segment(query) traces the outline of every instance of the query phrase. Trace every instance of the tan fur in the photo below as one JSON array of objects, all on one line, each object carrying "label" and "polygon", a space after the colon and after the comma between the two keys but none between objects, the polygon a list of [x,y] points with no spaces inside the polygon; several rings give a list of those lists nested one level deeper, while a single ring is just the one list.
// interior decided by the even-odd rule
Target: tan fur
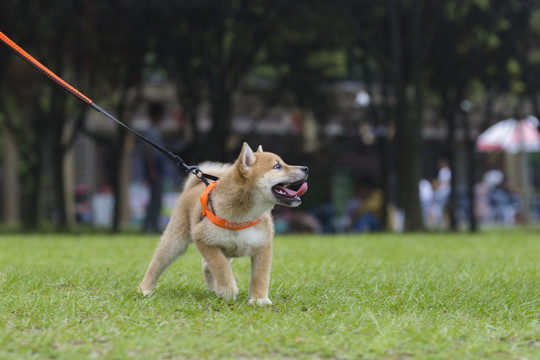
[{"label": "tan fur", "polygon": [[[192,241],[203,256],[203,275],[208,288],[219,296],[228,299],[235,299],[238,294],[238,289],[230,264],[231,258],[250,255],[252,270],[249,292],[249,303],[258,305],[271,304],[268,296],[274,229],[270,210],[280,202],[273,194],[271,188],[278,183],[294,183],[307,179],[307,168],[285,164],[281,158],[273,153],[263,152],[261,147],[254,153],[248,145],[244,143],[241,153],[235,163],[231,165],[208,163],[201,164],[201,169],[220,178],[218,186],[212,191],[211,198],[217,215],[231,222],[244,222],[260,218],[262,222],[243,230],[231,230],[222,228],[212,223],[206,218],[201,219],[202,207],[199,199],[206,186],[201,181],[193,176],[187,181],[174,209],[169,223],[163,234],[139,289],[144,295],[152,292],[159,277],[177,257],[185,252]],[[292,203],[281,203],[287,206],[298,206],[300,201]],[[276,163],[282,164],[282,169],[274,169]]]}]

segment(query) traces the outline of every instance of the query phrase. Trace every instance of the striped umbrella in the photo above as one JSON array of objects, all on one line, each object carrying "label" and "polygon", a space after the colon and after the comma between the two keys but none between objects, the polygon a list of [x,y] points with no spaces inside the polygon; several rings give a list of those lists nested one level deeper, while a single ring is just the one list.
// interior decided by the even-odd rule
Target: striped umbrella
[{"label": "striped umbrella", "polygon": [[484,152],[505,151],[509,153],[532,152],[540,152],[540,134],[538,130],[538,119],[530,115],[524,119],[518,120],[512,118],[505,120],[499,122],[490,127],[477,137],[476,145],[478,150]]},{"label": "striped umbrella", "polygon": [[520,159],[521,185],[521,201],[522,203],[521,214],[523,222],[528,222],[531,208],[531,198],[532,190],[527,153],[534,152],[540,152],[540,134],[538,130],[539,121],[536,117],[529,115],[525,119],[517,120],[512,118],[498,122],[479,135],[476,142],[477,149],[484,152],[506,151],[508,153],[519,154]]}]

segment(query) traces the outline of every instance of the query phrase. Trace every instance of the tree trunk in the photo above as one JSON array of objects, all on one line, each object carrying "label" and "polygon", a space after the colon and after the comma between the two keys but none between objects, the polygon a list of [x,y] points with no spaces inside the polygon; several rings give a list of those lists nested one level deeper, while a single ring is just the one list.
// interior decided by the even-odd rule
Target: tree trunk
[{"label": "tree trunk", "polygon": [[475,183],[476,175],[475,152],[475,140],[471,132],[470,125],[470,120],[467,112],[465,110],[463,114],[464,120],[464,125],[466,137],[467,184],[468,213],[468,220],[469,230],[472,234],[478,231],[478,229],[475,208]]},{"label": "tree trunk", "polygon": [[120,227],[122,216],[123,193],[122,190],[122,176],[121,172],[123,168],[123,159],[126,136],[126,130],[119,128],[115,139],[113,142],[113,155],[112,164],[113,172],[111,181],[113,190],[114,203],[113,220],[111,232],[116,233],[120,232]]},{"label": "tree trunk", "polygon": [[[118,233],[120,229],[120,225],[122,217],[123,192],[122,191],[122,176],[124,155],[124,151],[127,133],[127,130],[122,127],[117,127],[117,133],[113,136],[112,147],[113,151],[112,166],[113,172],[111,180],[113,191],[114,203],[112,231],[114,233]],[[128,105],[128,90],[127,79],[126,83],[122,90],[122,95],[117,107],[117,115],[118,119],[125,119]]]},{"label": "tree trunk", "polygon": [[34,163],[30,164],[27,164],[27,170],[20,173],[21,189],[21,222],[24,231],[30,231],[38,229],[39,225],[39,213],[41,194],[40,187],[41,189],[41,167],[39,163]]},{"label": "tree trunk", "polygon": [[422,66],[423,40],[422,32],[421,28],[422,24],[420,4],[418,0],[414,0],[411,5],[412,14],[410,22],[411,34],[410,42],[412,50],[411,57],[411,69],[415,91],[414,98],[414,107],[413,118],[410,119],[408,125],[410,140],[416,147],[413,147],[410,155],[411,167],[411,172],[408,176],[408,185],[411,197],[412,204],[409,210],[409,230],[423,230],[424,226],[419,194],[419,185],[421,174],[421,167],[422,141],[421,134],[424,109]]},{"label": "tree trunk", "polygon": [[225,86],[220,86],[211,90],[211,111],[213,124],[208,141],[207,148],[209,152],[207,157],[213,161],[227,162],[234,159],[233,149],[228,149],[227,144],[231,133],[232,111],[232,93],[227,90]]},{"label": "tree trunk", "polygon": [[[452,87],[448,82],[448,77],[445,88],[444,86],[443,95],[444,113],[447,125],[448,125],[448,132],[446,140],[448,147],[447,160],[452,173],[451,184],[451,189],[447,204],[446,206],[449,219],[449,228],[452,232],[457,230],[457,222],[455,217],[456,203],[456,196],[455,191],[456,187],[455,164],[455,158],[456,148],[454,136],[455,136],[456,124],[454,106],[454,101],[452,101],[451,96],[448,89]],[[447,76],[451,76],[448,73]]]},{"label": "tree trunk", "polygon": [[51,174],[53,190],[54,195],[56,200],[55,217],[56,226],[58,230],[63,231],[67,228],[67,217],[65,189],[65,180],[63,168],[65,151],[62,144],[63,138],[63,132],[65,120],[67,95],[60,91],[53,90],[51,97],[51,107],[49,112],[49,116],[46,117],[51,129],[51,150],[52,170]]},{"label": "tree trunk", "polygon": [[55,139],[54,138],[52,146],[52,166],[53,192],[56,199],[56,214],[55,219],[57,230],[61,231],[65,231],[67,227],[66,205],[65,188],[65,179],[63,169],[64,157],[64,153],[61,148],[59,140]]},{"label": "tree trunk", "polygon": [[29,110],[24,109],[23,112],[18,114],[21,119],[19,127],[7,121],[8,127],[17,143],[17,150],[19,154],[19,177],[21,193],[21,204],[20,208],[21,214],[20,218],[24,231],[30,231],[37,230],[40,225],[40,213],[42,200],[41,193],[41,186],[43,169],[41,156],[43,147],[43,137],[39,130],[43,130],[41,113],[38,105],[33,105]]},{"label": "tree trunk", "polygon": [[[114,204],[113,221],[111,232],[115,233],[119,232],[121,223],[124,198],[124,193],[122,187],[122,173],[124,170],[124,153],[127,135],[127,130],[122,127],[117,127],[117,132],[115,137],[113,137],[113,174],[112,179],[113,195],[115,200]],[[141,81],[141,75],[143,66],[141,62],[137,61],[133,61],[129,65],[124,75],[120,90],[121,92],[120,99],[117,105],[117,118],[121,121],[126,119],[134,112],[133,106],[138,103],[141,97],[142,86]],[[130,102],[129,97],[129,92],[135,87],[135,100]],[[133,58],[138,60],[142,59],[142,55],[134,53]]]},{"label": "tree trunk", "polygon": [[[376,147],[378,160],[380,164],[379,175],[380,182],[383,192],[383,206],[381,218],[381,222],[383,225],[383,230],[387,230],[388,226],[388,206],[390,202],[389,191],[390,193],[390,185],[389,181],[390,175],[389,152],[389,146],[386,135],[386,131],[383,133],[377,132],[377,138]],[[387,120],[391,117],[386,114],[384,116],[380,116],[380,111],[372,100],[369,105],[368,109],[373,115],[374,124],[378,129],[383,128],[387,130],[388,126]],[[365,57],[363,57],[361,63],[364,70],[364,74],[367,92],[373,100],[374,96],[373,81],[371,69]],[[385,104],[388,97],[385,90],[383,92],[383,97]],[[381,119],[386,119],[385,122]]]},{"label": "tree trunk", "polygon": [[[21,161],[23,161],[23,165],[20,169],[19,176],[21,187],[21,222],[24,231],[29,231],[38,230],[40,223],[41,193],[42,171],[42,165],[40,156],[42,147],[42,136],[29,136],[29,138],[19,151]],[[31,142],[33,137],[37,143]],[[30,116],[37,116],[33,112]]]},{"label": "tree trunk", "polygon": [[405,213],[405,231],[417,231],[423,229],[423,223],[419,197],[420,163],[421,144],[420,139],[420,120],[417,116],[410,116],[406,94],[406,86],[403,75],[402,40],[399,19],[399,2],[390,0],[390,25],[394,70],[393,83],[397,101],[396,109],[398,118],[396,120],[396,150],[398,185],[398,205]]},{"label": "tree trunk", "polygon": [[188,124],[192,132],[188,138],[191,142],[190,146],[194,151],[191,159],[194,163],[198,163],[205,159],[201,156],[199,149],[205,148],[201,141],[203,140],[198,128],[198,119],[200,99],[200,92],[199,87],[195,84],[198,80],[197,78],[184,76],[176,82],[176,87],[178,95],[178,100],[182,107],[184,121]]}]

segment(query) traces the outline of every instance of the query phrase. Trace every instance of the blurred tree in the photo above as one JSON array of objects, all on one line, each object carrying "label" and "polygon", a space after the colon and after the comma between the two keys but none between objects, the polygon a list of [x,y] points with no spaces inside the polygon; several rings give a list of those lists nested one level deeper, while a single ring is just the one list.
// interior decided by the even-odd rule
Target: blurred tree
[{"label": "blurred tree", "polygon": [[[151,3],[140,0],[54,2],[50,1],[5,0],[0,17],[4,31],[54,71],[114,112],[123,121],[130,118],[134,107],[140,100],[141,87],[149,70],[160,71],[174,80],[186,120],[190,123],[199,159],[230,160],[234,150],[230,143],[234,95],[245,81],[264,79],[267,86],[265,105],[284,104],[312,111],[317,121],[324,122],[333,111],[335,100],[328,90],[330,82],[347,76],[347,57],[362,67],[362,78],[370,89],[380,82],[386,108],[382,117],[373,105],[370,110],[378,124],[396,127],[395,164],[398,177],[398,205],[406,211],[406,230],[422,229],[418,193],[421,146],[420,129],[426,103],[440,107],[450,131],[448,141],[451,155],[456,144],[455,129],[471,127],[460,106],[462,99],[470,98],[484,105],[486,123],[491,120],[491,107],[499,94],[510,94],[518,113],[526,96],[538,116],[537,82],[540,48],[536,45],[540,32],[540,11],[536,2],[517,0],[502,2],[480,0],[439,2],[431,0],[386,1],[318,0],[314,1],[224,0],[167,0]],[[3,47],[0,51],[0,124],[16,138],[19,153],[23,220],[26,228],[37,227],[43,182],[54,187],[50,211],[61,228],[66,224],[65,196],[62,168],[65,155],[84,124],[85,107],[34,71]],[[87,133],[111,148],[108,170],[117,201],[114,229],[119,227],[121,197],[120,180],[126,133],[118,127],[113,135],[104,137],[85,129]],[[201,102],[210,102],[211,130],[203,137],[196,122]],[[391,157],[385,141],[379,141],[384,180],[389,180]],[[474,181],[473,142],[468,138],[469,196],[472,203],[472,185]],[[425,88],[430,90],[429,97],[424,96]],[[45,159],[51,166],[42,167]]]},{"label": "blurred tree", "polygon": [[[335,91],[335,81],[347,78],[347,62],[346,51],[351,42],[352,36],[348,31],[347,25],[332,11],[332,3],[323,0],[286,2],[278,15],[281,20],[272,30],[272,34],[262,48],[257,58],[257,65],[250,75],[249,81],[245,88],[252,96],[257,88],[262,105],[251,121],[251,132],[255,133],[258,128],[258,119],[263,118],[276,106],[287,109],[290,113],[294,126],[290,136],[292,143],[285,140],[279,144],[290,162],[305,161],[306,154],[317,159],[310,164],[310,171],[313,177],[310,185],[315,189],[331,189],[335,179],[332,174],[341,167],[339,159],[343,157],[333,142],[339,142],[342,138],[326,136],[324,129],[338,108],[339,99]],[[332,203],[332,191],[315,191],[305,205],[309,208],[310,204],[318,205]],[[359,169],[350,169],[351,175]]]},{"label": "blurred tree", "polygon": [[283,7],[284,12],[278,25],[272,29],[273,34],[268,39],[259,57],[260,66],[258,76],[268,81],[270,90],[266,100],[267,107],[279,103],[309,111],[313,111],[316,119],[323,124],[335,107],[336,100],[329,88],[334,80],[346,78],[346,59],[345,50],[351,42],[352,36],[348,33],[348,29],[332,11],[332,7],[325,1],[299,1],[286,3]]},{"label": "blurred tree", "polygon": [[[256,61],[256,56],[278,25],[282,14],[281,7],[287,2],[258,0],[254,1],[233,0],[215,1],[188,1],[180,2],[170,0],[160,7],[160,18],[164,20],[157,25],[156,50],[168,70],[174,77],[180,99],[186,118],[190,123],[194,133],[196,151],[200,153],[200,158],[227,161],[234,156],[233,149],[227,146],[231,133],[231,124],[233,108],[233,95]],[[197,112],[203,89],[209,98],[212,125],[207,138],[203,139],[196,124]]]},{"label": "blurred tree", "polygon": [[[92,35],[92,56],[89,60],[95,88],[102,90],[95,96],[108,108],[114,109],[115,116],[121,121],[128,124],[133,117],[136,106],[140,105],[144,71],[147,65],[145,60],[149,52],[151,42],[157,34],[156,29],[148,19],[156,18],[158,4],[142,0],[126,0],[112,3],[101,3],[101,7],[94,7],[87,29]],[[125,202],[122,176],[126,176],[124,164],[127,130],[117,125],[110,137],[104,137],[86,129],[85,133],[91,136],[110,149],[112,153],[106,168],[109,177],[107,181],[111,185],[115,201],[114,206],[112,231],[117,233],[120,229],[122,214],[122,206]],[[123,25],[119,26],[117,19],[122,19]]]},{"label": "blurred tree", "polygon": [[20,208],[22,225],[24,229],[33,230],[37,228],[39,220],[39,210],[41,202],[41,191],[42,167],[41,156],[43,123],[41,122],[40,109],[38,105],[34,100],[39,91],[37,86],[39,82],[35,73],[30,74],[25,71],[26,63],[12,57],[13,62],[7,63],[5,68],[8,72],[3,83],[0,99],[0,106],[3,114],[2,118],[4,127],[11,135],[15,144],[18,155],[18,176],[20,187]]},{"label": "blurred tree", "polygon": [[[122,1],[112,5],[101,2],[96,4],[80,1],[59,4],[35,3],[28,7],[25,1],[11,0],[4,9],[13,21],[6,23],[5,32],[17,34],[15,40],[52,70],[84,91],[83,83],[92,88],[90,95],[112,107],[119,118],[125,120],[129,109],[136,101],[136,89],[140,88],[145,55],[148,47],[145,28],[152,5],[146,2]],[[2,86],[5,115],[4,119],[5,125],[16,138],[22,162],[20,178],[23,189],[23,221],[25,229],[38,227],[39,203],[42,197],[39,192],[41,188],[43,154],[50,154],[50,178],[54,191],[51,198],[56,199],[50,212],[55,214],[53,221],[61,228],[66,226],[65,188],[63,170],[64,158],[79,131],[84,127],[83,119],[86,107],[64,92],[56,85],[42,77],[29,66],[12,56],[13,61],[19,70],[12,73],[12,82],[7,84],[13,89],[21,88],[21,93],[7,91]],[[112,150],[109,167],[112,186],[117,197],[113,230],[118,231],[121,202],[120,179],[125,142],[125,131],[118,128],[112,138],[105,139],[86,130],[87,134],[108,143]],[[118,26],[118,18],[123,18],[130,26]],[[18,19],[22,13],[27,21],[24,25]],[[22,88],[24,79],[32,85]],[[77,114],[74,118],[68,114]]]},{"label": "blurred tree", "polygon": [[350,26],[357,38],[358,44],[366,53],[370,54],[382,73],[386,76],[392,87],[395,106],[393,123],[396,129],[396,154],[398,205],[405,213],[405,229],[411,231],[423,229],[419,198],[418,186],[420,178],[420,161],[421,149],[420,132],[424,106],[423,99],[423,88],[424,84],[422,67],[425,56],[424,46],[426,42],[426,36],[437,16],[432,16],[427,23],[422,17],[422,2],[415,0],[404,2],[390,0],[384,3],[376,2],[361,2],[342,0],[335,0],[337,9]]},{"label": "blurred tree", "polygon": [[[6,67],[11,70],[4,89],[3,104],[5,125],[16,139],[18,151],[20,155],[20,181],[22,188],[22,220],[24,229],[35,229],[38,225],[42,198],[41,194],[43,175],[43,162],[47,161],[51,166],[49,182],[53,190],[52,202],[54,218],[60,229],[66,226],[66,206],[64,190],[63,158],[73,141],[76,131],[67,131],[68,126],[73,130],[79,127],[69,124],[76,100],[71,99],[56,86],[42,77],[27,64],[14,56],[5,47],[1,50],[12,63]],[[51,7],[51,11],[43,12],[41,7],[50,5],[11,0],[5,3],[2,10],[5,15],[5,32],[16,34],[15,40],[54,71],[69,80],[73,74],[65,61],[71,53],[67,50],[76,40],[73,28],[77,20],[64,14],[71,12],[77,13],[78,3],[67,3]],[[23,14],[27,22],[23,23],[18,20]],[[80,115],[76,121],[83,120]]]},{"label": "blurred tree", "polygon": [[[441,99],[444,117],[448,126],[448,139],[449,158],[454,174],[456,167],[454,154],[457,148],[456,129],[460,127],[465,130],[465,145],[466,155],[468,211],[470,231],[476,231],[477,225],[474,213],[474,185],[478,175],[475,166],[475,139],[466,109],[467,105],[463,101],[467,99],[479,99],[485,95],[486,99],[484,129],[490,123],[493,116],[489,114],[493,106],[493,96],[495,92],[503,92],[508,96],[520,99],[528,91],[535,113],[537,108],[537,99],[534,71],[526,54],[531,54],[530,39],[535,33],[530,27],[528,20],[532,9],[538,11],[537,6],[530,3],[518,1],[500,2],[473,1],[469,2],[448,1],[443,8],[443,15],[434,30],[434,41],[429,45],[430,57],[427,61],[432,64],[428,73],[428,85]],[[452,177],[452,192],[449,204],[450,228],[455,231],[458,226],[455,214],[457,206],[456,177]],[[516,113],[521,112],[522,101],[516,101]]]},{"label": "blurred tree", "polygon": [[[457,116],[461,115],[460,104],[465,99],[467,89],[480,69],[478,53],[487,49],[482,37],[469,37],[464,34],[487,32],[484,22],[486,18],[478,18],[483,12],[478,13],[476,4],[453,1],[447,3],[442,9],[443,14],[434,30],[433,44],[429,48],[434,57],[430,59],[435,65],[427,75],[428,85],[441,99],[443,116],[448,126],[447,143],[448,151],[446,155],[452,172],[451,191],[447,207],[448,211],[450,230],[457,231],[456,213],[457,205],[456,178],[456,165],[455,154],[457,146],[455,137],[458,124]],[[470,204],[474,204],[474,194],[472,190],[474,186],[473,174],[469,174],[468,184]],[[469,162],[474,162],[474,143],[472,139],[468,139],[467,148]],[[472,205],[469,209],[471,231],[477,230]],[[470,166],[466,167],[470,172]]]},{"label": "blurred tree", "polygon": [[[33,98],[37,90],[34,73],[21,78],[20,64],[24,66],[9,49],[2,45],[0,49],[0,108],[2,115],[2,125],[5,131],[9,132],[17,145],[19,166],[18,166],[21,191],[21,217],[24,228],[35,229],[38,222],[37,213],[40,184],[40,164],[38,155],[40,146],[39,142],[40,138],[32,131],[34,127],[28,125],[32,123],[39,124],[36,118],[37,107],[33,102],[22,108],[20,104]],[[22,30],[19,22],[16,21],[16,15],[20,7],[15,1],[7,1],[3,6],[0,18],[4,27],[2,30],[7,33],[17,30]]]},{"label": "blurred tree", "polygon": [[[539,39],[540,21],[540,4],[536,1],[520,1],[514,0],[512,1],[502,2],[500,12],[497,14],[500,21],[507,18],[510,24],[506,29],[506,33],[501,36],[505,44],[509,46],[512,55],[517,61],[520,68],[518,72],[521,82],[526,85],[525,93],[529,95],[533,110],[535,116],[540,116],[540,106],[537,94],[538,71],[539,59],[532,56],[537,56],[540,49],[537,45]],[[506,15],[506,18],[501,16]]]}]

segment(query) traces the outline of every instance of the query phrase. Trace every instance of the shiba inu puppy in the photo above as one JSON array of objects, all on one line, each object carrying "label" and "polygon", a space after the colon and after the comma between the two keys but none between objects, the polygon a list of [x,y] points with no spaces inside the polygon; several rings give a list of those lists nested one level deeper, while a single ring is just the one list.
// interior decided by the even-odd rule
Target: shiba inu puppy
[{"label": "shiba inu puppy", "polygon": [[[261,146],[255,153],[245,142],[235,164],[202,164],[201,169],[219,177],[219,181],[207,186],[194,176],[188,179],[171,215],[171,219],[163,234],[139,288],[140,293],[147,294],[152,292],[160,275],[165,271],[174,260],[185,252],[192,241],[203,256],[202,268],[205,281],[209,290],[226,299],[235,299],[239,293],[230,263],[233,257],[247,256],[251,258],[251,279],[249,289],[249,303],[260,305],[271,304],[268,293],[272,255],[272,246],[274,231],[271,209],[277,204],[295,208],[301,204],[300,196],[307,191],[308,168],[304,166],[289,166],[276,154],[263,151]],[[297,191],[288,188],[289,185],[303,183]]]}]

